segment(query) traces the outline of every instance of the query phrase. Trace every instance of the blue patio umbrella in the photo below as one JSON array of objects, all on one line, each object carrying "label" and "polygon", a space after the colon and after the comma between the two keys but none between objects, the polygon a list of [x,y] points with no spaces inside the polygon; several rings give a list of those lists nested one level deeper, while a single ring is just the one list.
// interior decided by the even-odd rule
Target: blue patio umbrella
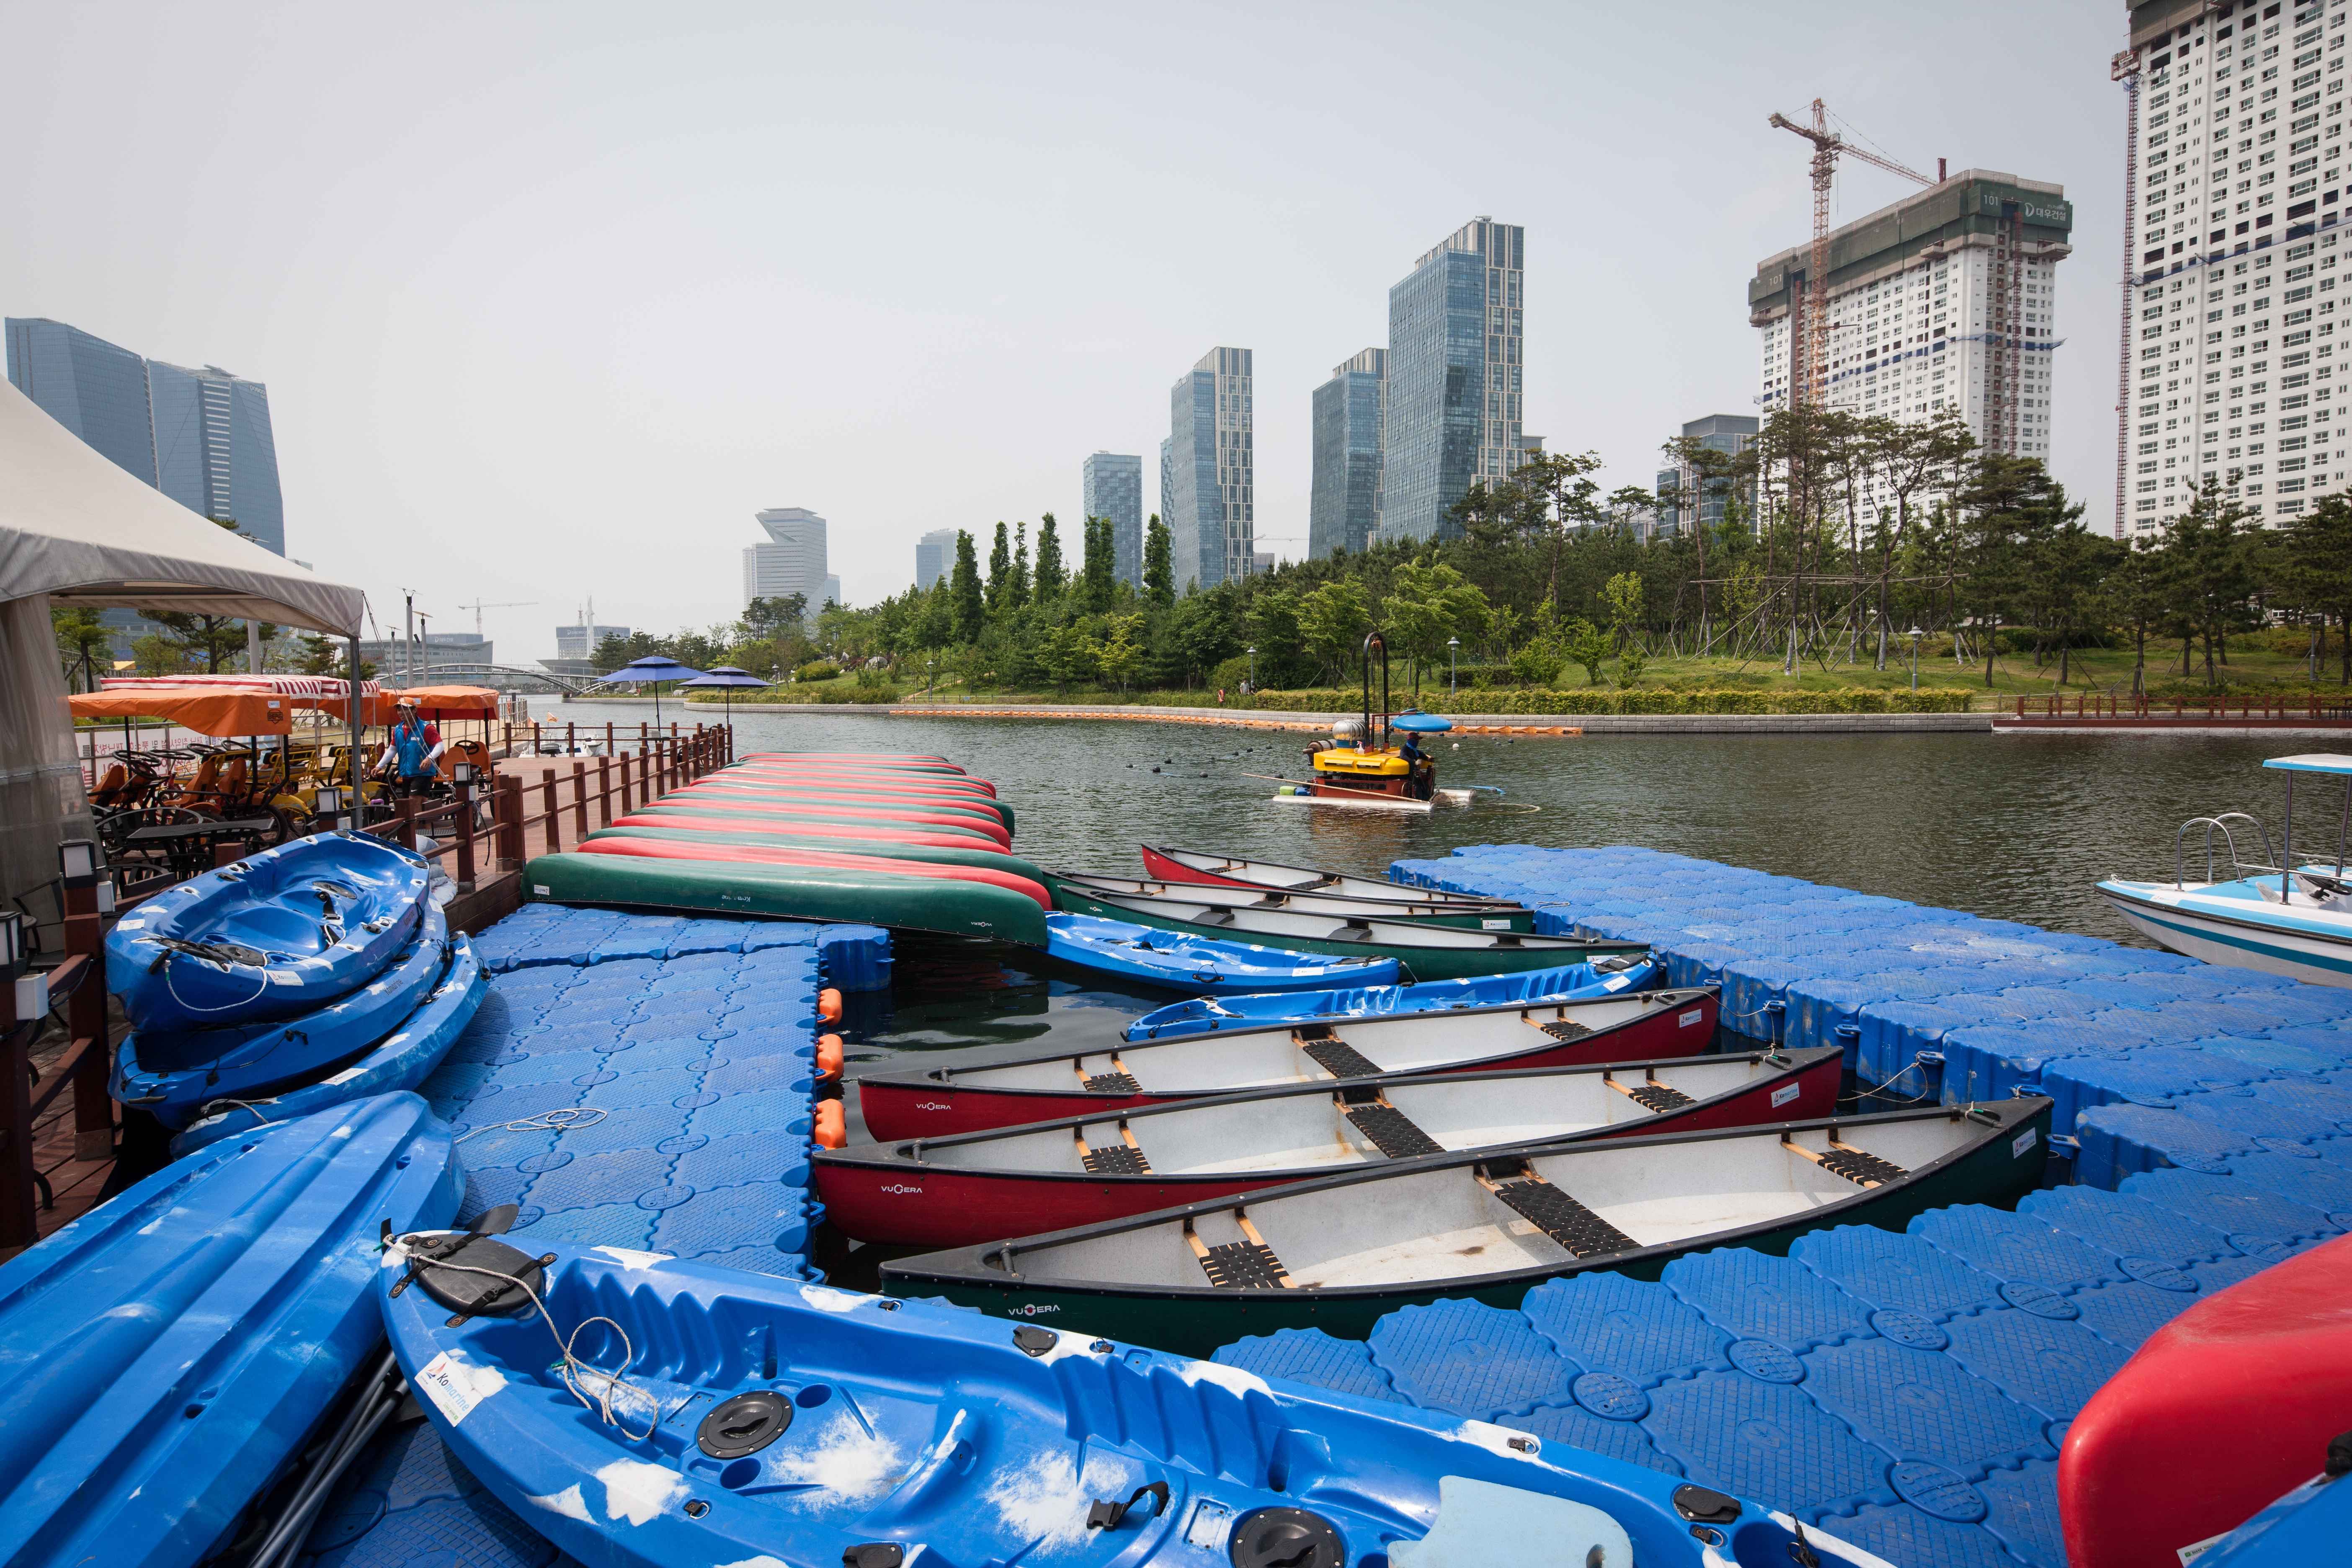
[{"label": "blue patio umbrella", "polygon": [[766,688],[772,684],[738,667],[722,665],[681,683],[681,689],[717,689],[728,693],[723,701],[728,721],[731,726],[731,689],[741,688]]},{"label": "blue patio umbrella", "polygon": [[649,655],[621,668],[604,679],[603,684],[655,684],[656,724],[660,724],[660,711],[658,684],[682,681],[701,676],[702,672],[663,655]]}]

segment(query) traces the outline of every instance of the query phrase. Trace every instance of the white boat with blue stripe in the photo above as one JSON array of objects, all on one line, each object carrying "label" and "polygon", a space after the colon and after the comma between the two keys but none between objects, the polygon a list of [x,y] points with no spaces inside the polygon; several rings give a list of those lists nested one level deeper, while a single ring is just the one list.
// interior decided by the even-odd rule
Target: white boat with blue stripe
[{"label": "white boat with blue stripe", "polygon": [[[2268,836],[2260,820],[2242,812],[2191,819],[2176,837],[2176,878],[2171,883],[2105,879],[2097,888],[2134,928],[2170,950],[2216,964],[2250,968],[2312,983],[2352,988],[2352,879],[2346,875],[2347,841],[2352,835],[2352,755],[2308,754],[2268,760],[2263,766],[2286,773],[2287,797],[2280,854],[2273,858]],[[2296,779],[2306,774],[2332,774],[2346,781],[2334,861],[2296,863],[2292,850],[2293,808]],[[2187,834],[2203,828],[2207,879],[2194,884],[2184,879]],[[2239,851],[2241,835],[2260,839],[2263,859],[2250,862]],[[2231,879],[2216,879],[2225,857]]]}]

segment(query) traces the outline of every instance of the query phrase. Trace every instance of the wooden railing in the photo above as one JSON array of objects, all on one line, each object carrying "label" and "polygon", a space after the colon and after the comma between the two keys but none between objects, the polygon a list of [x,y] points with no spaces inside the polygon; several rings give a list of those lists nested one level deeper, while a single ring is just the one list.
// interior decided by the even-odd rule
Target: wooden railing
[{"label": "wooden railing", "polygon": [[[2171,700],[2168,718],[2178,721],[2225,721],[2234,717],[2242,721],[2341,721],[2345,716],[2346,701],[2307,694],[2300,698],[2263,695],[2241,695],[2234,700],[2218,693],[2205,701]],[[2032,700],[2020,695],[2014,701],[2014,717],[2147,719],[2167,717],[2164,704],[2151,700],[2147,695],[2075,694],[2070,709],[2066,697],[2055,695]]]},{"label": "wooden railing", "polygon": [[[496,876],[516,875],[533,852],[560,852],[643,804],[732,762],[734,740],[730,725],[698,725],[690,732],[604,727],[604,755],[549,758],[532,781],[517,773],[550,738],[553,726],[504,726],[502,769],[459,787],[456,800],[420,810],[413,796],[395,801],[393,816],[368,824],[363,830],[417,849],[420,831],[432,841],[421,852],[447,869],[461,895]],[[38,1238],[40,1211],[54,1205],[54,1192],[37,1155],[37,1128],[70,1085],[77,1160],[111,1158],[116,1118],[108,1086],[110,1050],[104,964],[105,918],[94,885],[63,889],[66,958],[46,973],[52,1011],[63,1001],[67,1047],[44,1074],[35,1069],[31,1050],[49,1014],[19,1019],[14,986],[0,981],[0,1252],[28,1246]],[[567,762],[572,800],[560,804],[558,761]],[[567,752],[583,738],[578,726],[562,727]],[[488,818],[478,822],[475,801],[488,788]],[[142,900],[131,897],[117,902],[116,917]]]}]

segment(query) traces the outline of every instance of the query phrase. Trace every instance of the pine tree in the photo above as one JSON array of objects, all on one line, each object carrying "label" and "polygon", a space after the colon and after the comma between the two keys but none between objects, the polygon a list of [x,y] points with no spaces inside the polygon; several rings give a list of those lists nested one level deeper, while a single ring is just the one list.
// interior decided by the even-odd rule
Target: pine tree
[{"label": "pine tree", "polygon": [[1015,547],[1013,558],[1012,584],[1009,597],[1011,606],[1017,609],[1025,606],[1030,601],[1030,568],[1026,525],[1025,521],[1015,524]]},{"label": "pine tree", "polygon": [[958,531],[957,553],[950,586],[950,597],[953,635],[958,642],[968,643],[977,640],[984,622],[984,598],[973,541],[969,531]]},{"label": "pine tree", "polygon": [[990,557],[985,595],[987,609],[992,614],[1001,614],[1006,607],[1012,582],[1012,560],[1007,525],[1001,521],[995,526],[994,539]]},{"label": "pine tree", "polygon": [[1146,598],[1151,603],[1164,606],[1175,602],[1171,562],[1172,549],[1170,531],[1158,513],[1149,518],[1146,530],[1142,577]]},{"label": "pine tree", "polygon": [[1042,606],[1058,600],[1064,593],[1066,578],[1055,515],[1048,512],[1042,514],[1035,568],[1034,600]]}]

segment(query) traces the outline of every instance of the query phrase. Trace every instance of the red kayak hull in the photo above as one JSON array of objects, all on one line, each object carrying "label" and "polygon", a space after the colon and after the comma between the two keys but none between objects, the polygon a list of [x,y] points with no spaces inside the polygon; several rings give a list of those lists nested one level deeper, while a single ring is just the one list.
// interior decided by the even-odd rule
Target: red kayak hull
[{"label": "red kayak hull", "polygon": [[[1013,1089],[936,1082],[916,1072],[901,1076],[861,1077],[858,1082],[860,1108],[870,1136],[881,1142],[994,1129],[1206,1097],[1204,1092],[1113,1094],[1072,1090]],[[1444,1068],[1447,1072],[1472,1072],[1666,1058],[1698,1055],[1714,1037],[1720,997],[1713,991],[1686,1007],[1661,1010],[1572,1040]],[[1695,1010],[1702,1016],[1687,1025],[1679,1022]]]},{"label": "red kayak hull", "polygon": [[755,779],[790,784],[851,780],[923,788],[994,798],[996,792],[992,784],[983,780],[961,778],[941,774],[917,774],[899,771],[855,768],[820,767],[789,769],[751,764],[738,764],[707,776],[714,778]]},{"label": "red kayak hull", "polygon": [[[1130,1216],[1160,1208],[1237,1195],[1270,1185],[1279,1173],[1243,1173],[1105,1179],[1092,1175],[1000,1173],[950,1170],[888,1160],[857,1161],[861,1149],[837,1155],[823,1151],[814,1167],[815,1188],[830,1222],[855,1240],[943,1247],[971,1245]],[[1832,1116],[1834,1112],[1843,1063],[1833,1057],[1797,1075],[1769,1077],[1725,1097],[1627,1126],[1582,1135],[1577,1141],[1741,1127]],[[1799,1093],[1777,1107],[1770,1103],[1773,1093],[1794,1084]],[[1330,1173],[1327,1169],[1293,1173],[1293,1179]]]},{"label": "red kayak hull", "polygon": [[697,797],[787,802],[826,801],[847,804],[903,805],[923,808],[962,812],[1003,826],[1003,814],[994,802],[982,797],[875,787],[854,782],[797,787],[787,787],[746,781],[731,783],[716,778],[703,780],[672,794]]},{"label": "red kayak hull", "polygon": [[696,817],[749,831],[764,830],[826,837],[835,826],[858,826],[888,832],[919,833],[947,838],[959,847],[1003,850],[1005,841],[989,833],[990,825],[979,819],[964,819],[950,823],[916,820],[904,815],[850,807],[828,808],[815,807],[788,816],[768,807],[747,804],[677,800],[674,795],[634,808],[639,826],[656,826],[656,818]]},{"label": "red kayak hull", "polygon": [[977,849],[985,847],[975,837],[957,832],[936,832],[850,823],[812,824],[805,827],[728,817],[681,813],[663,815],[632,813],[615,818],[613,826],[775,836],[781,842],[802,837],[844,839],[873,840],[877,843],[939,848]]},{"label": "red kayak hull", "polygon": [[2324,1468],[2330,1439],[2352,1423],[2352,1237],[2339,1237],[2271,1267],[2195,1303],[2156,1332],[2089,1401],[2068,1431],[2060,1459],[2057,1490],[2069,1568],[2179,1568],[2181,1550],[2231,1530]]},{"label": "red kayak hull", "polygon": [[1147,877],[1156,879],[1197,885],[1266,890],[1264,886],[1234,878],[1210,873],[1177,861],[1148,845],[1139,847]]},{"label": "red kayak hull", "polygon": [[672,806],[708,806],[732,813],[821,819],[852,814],[965,829],[993,840],[999,847],[1010,848],[1011,836],[992,814],[963,809],[942,809],[866,800],[836,800],[800,797],[788,801],[742,794],[696,795],[690,789],[674,791],[660,798]]},{"label": "red kayak hull", "polygon": [[706,844],[674,840],[637,838],[592,838],[576,846],[575,853],[674,860],[802,866],[985,883],[1031,897],[1049,914],[1053,908],[1050,892],[1034,879],[990,868],[855,854],[763,846]]}]

